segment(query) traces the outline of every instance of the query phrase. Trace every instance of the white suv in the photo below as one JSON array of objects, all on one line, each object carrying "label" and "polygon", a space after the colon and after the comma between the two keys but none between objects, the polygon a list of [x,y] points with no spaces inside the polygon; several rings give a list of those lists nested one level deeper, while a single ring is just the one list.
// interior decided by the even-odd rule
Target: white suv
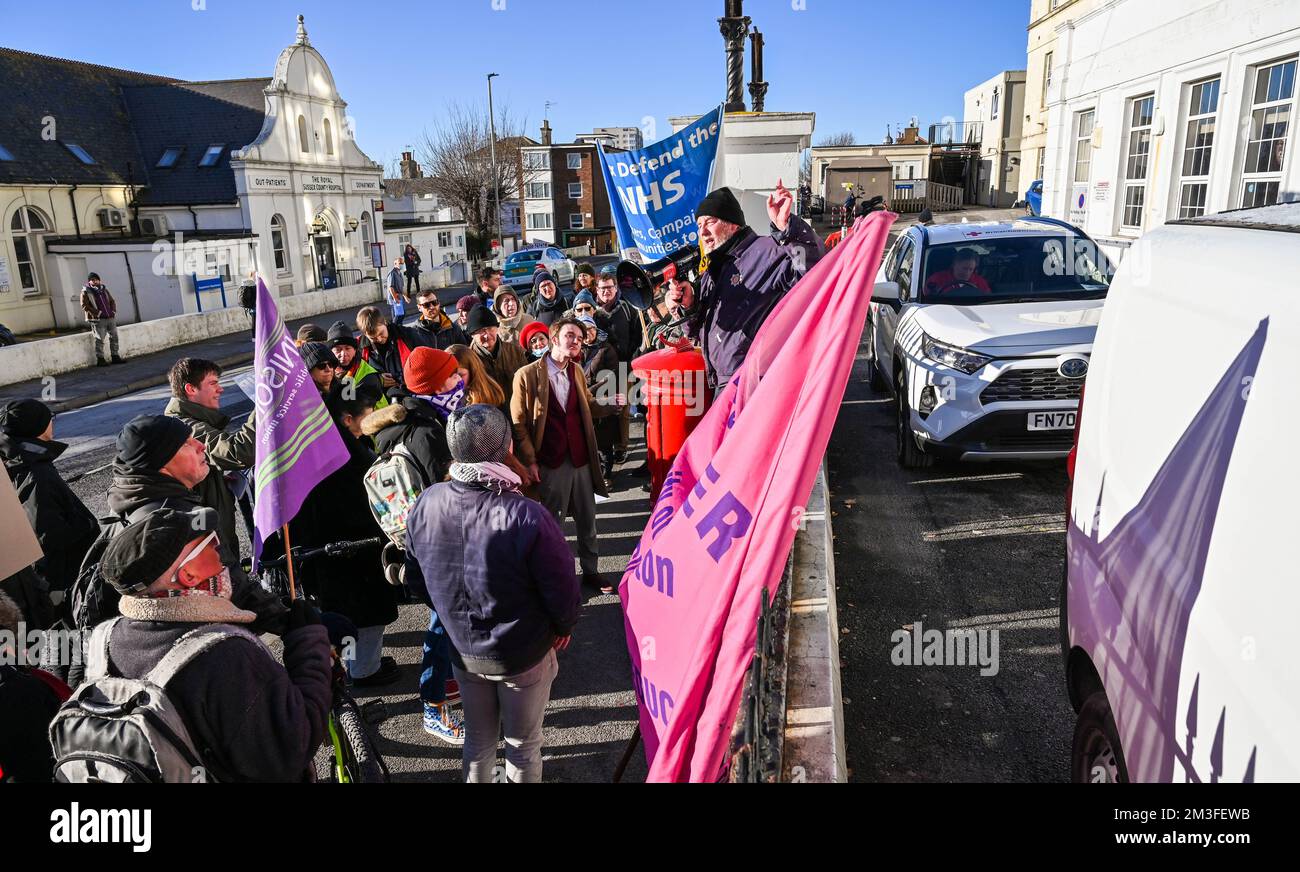
[{"label": "white suv", "polygon": [[1028,218],[1006,222],[966,223],[912,227],[899,237],[879,270],[871,303],[868,336],[872,387],[892,390],[895,398],[898,461],[906,468],[930,466],[936,457],[966,460],[1064,458],[1071,447],[1079,396],[1113,268],[1085,233],[1064,222],[1046,218]]}]

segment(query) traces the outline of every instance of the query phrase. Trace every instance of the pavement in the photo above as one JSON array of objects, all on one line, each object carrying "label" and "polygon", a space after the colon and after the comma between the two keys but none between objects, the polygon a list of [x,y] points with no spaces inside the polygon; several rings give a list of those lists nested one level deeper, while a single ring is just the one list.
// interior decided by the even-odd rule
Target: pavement
[{"label": "pavement", "polygon": [[[544,722],[544,779],[548,781],[609,782],[635,729],[637,713],[618,597],[584,588],[582,614],[569,648],[559,654],[560,667]],[[386,631],[384,651],[398,661],[402,676],[391,686],[356,692],[359,701],[383,700],[384,719],[373,726],[395,781],[459,782],[461,751],[424,733],[417,689],[423,638],[429,615],[427,607],[413,603],[399,605],[399,617]],[[59,472],[93,513],[107,515],[106,495],[117,434],[124,423],[139,414],[160,414],[170,395],[165,383],[149,387],[123,390],[108,399],[63,411],[55,421],[55,438],[69,446],[56,463]],[[644,480],[624,472],[644,462],[643,426],[633,421],[630,460],[614,473],[610,499],[597,505],[601,571],[615,578],[620,577],[648,519],[648,494],[640,489]],[[252,410],[252,403],[233,383],[251,367],[237,364],[223,374],[222,409],[237,427]],[[230,337],[220,337],[200,345],[173,350],[153,367],[163,366],[187,352],[210,358],[231,352]],[[630,782],[645,780],[644,748],[637,749],[622,780]],[[251,550],[243,525],[238,526],[243,554]],[[564,525],[569,542],[576,541],[572,521]],[[135,368],[135,362],[105,370],[111,373]],[[95,384],[80,373],[83,387]]]},{"label": "pavement", "polygon": [[[851,782],[1067,782],[1075,716],[1067,700],[1058,642],[1059,587],[1064,569],[1066,479],[1063,462],[1032,464],[939,464],[927,470],[905,471],[896,464],[892,400],[870,389],[864,349],[860,350],[829,447],[828,466],[834,529],[843,706]],[[924,630],[974,626],[999,630],[998,672],[985,677],[974,665],[894,665],[895,633],[905,629],[909,640],[919,621]]]}]

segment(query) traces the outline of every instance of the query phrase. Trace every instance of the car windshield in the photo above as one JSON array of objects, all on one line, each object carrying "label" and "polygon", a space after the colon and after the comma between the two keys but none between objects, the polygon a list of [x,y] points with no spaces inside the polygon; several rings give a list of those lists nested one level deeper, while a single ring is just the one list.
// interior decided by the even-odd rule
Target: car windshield
[{"label": "car windshield", "polygon": [[1092,240],[1074,234],[1018,236],[996,236],[975,232],[962,242],[934,245],[927,250],[922,267],[923,282],[919,283],[918,302],[960,305],[1105,298],[1114,268]]},{"label": "car windshield", "polygon": [[540,259],[543,252],[539,250],[512,253],[507,259],[507,263],[514,264],[536,261]]}]

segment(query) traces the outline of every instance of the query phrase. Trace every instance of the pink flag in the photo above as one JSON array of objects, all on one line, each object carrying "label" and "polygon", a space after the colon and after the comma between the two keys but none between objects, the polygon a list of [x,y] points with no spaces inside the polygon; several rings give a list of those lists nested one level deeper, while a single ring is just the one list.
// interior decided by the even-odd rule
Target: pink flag
[{"label": "pink flag", "polygon": [[825,256],[778,304],[754,340],[743,365],[686,442],[674,464],[619,586],[651,781],[714,781],[721,777],[744,674],[753,653],[761,598],[768,598],[783,569],[835,421],[860,340],[873,284],[894,214],[876,213],[858,220],[850,237]]}]

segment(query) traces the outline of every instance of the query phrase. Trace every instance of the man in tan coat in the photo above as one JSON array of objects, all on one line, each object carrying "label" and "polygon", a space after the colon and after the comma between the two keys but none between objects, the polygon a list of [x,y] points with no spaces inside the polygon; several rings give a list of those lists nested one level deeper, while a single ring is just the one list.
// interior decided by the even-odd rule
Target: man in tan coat
[{"label": "man in tan coat", "polygon": [[609,496],[602,474],[592,418],[616,414],[625,398],[618,394],[613,405],[601,405],[592,401],[580,363],[584,333],[583,326],[571,318],[559,318],[550,326],[551,346],[548,355],[516,371],[510,405],[514,436],[514,453],[538,485],[541,501],[562,525],[567,515],[572,514],[577,528],[578,555],[584,583],[598,587],[606,594],[615,589],[598,571],[598,548],[595,515],[595,495]]}]

